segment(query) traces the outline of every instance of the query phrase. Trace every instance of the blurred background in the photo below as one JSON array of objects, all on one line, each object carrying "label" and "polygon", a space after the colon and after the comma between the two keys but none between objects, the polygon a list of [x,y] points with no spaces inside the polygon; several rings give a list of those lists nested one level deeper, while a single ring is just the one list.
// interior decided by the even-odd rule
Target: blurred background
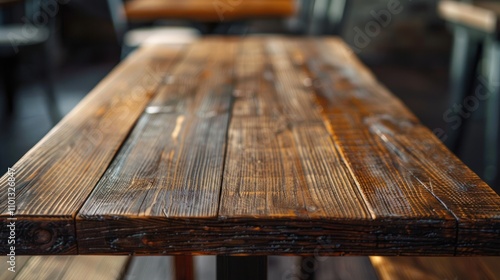
[{"label": "blurred background", "polygon": [[[146,31],[166,29],[168,40],[183,40],[207,34],[239,35],[277,33],[292,35],[337,35],[342,37],[382,82],[398,97],[432,130],[446,131],[450,128],[444,116],[451,106],[449,80],[453,41],[453,28],[438,13],[438,0],[405,1],[387,0],[298,0],[294,1],[274,0],[278,2],[293,2],[293,9],[273,10],[263,14],[240,16],[235,12],[243,0],[177,1],[162,0],[169,3],[165,15],[154,14],[157,9],[141,11],[141,6],[134,2],[157,2],[161,0],[85,0],[28,0],[24,1],[0,0],[0,51],[1,71],[0,171],[12,165],[35,144],[66,114],[138,44],[148,36],[127,32],[133,30]],[[485,110],[480,106],[464,124],[460,148],[454,150],[465,163],[481,177],[485,173],[483,152]],[[198,13],[188,14],[186,2],[208,2],[208,6],[198,6]],[[203,15],[203,9],[211,9],[211,15]],[[491,180],[491,186],[499,190]]]}]

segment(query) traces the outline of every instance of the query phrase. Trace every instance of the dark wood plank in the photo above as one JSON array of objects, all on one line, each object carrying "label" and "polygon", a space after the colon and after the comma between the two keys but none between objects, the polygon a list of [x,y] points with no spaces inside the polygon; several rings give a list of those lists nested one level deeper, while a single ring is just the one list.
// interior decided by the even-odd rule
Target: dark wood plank
[{"label": "dark wood plank", "polygon": [[[163,47],[150,49],[146,48],[141,50],[134,56],[123,63],[91,92],[77,107],[17,163],[13,167],[16,171],[16,227],[16,249],[18,254],[76,253],[76,240],[74,228],[74,216],[101,177],[134,124],[155,92],[161,78],[175,58],[179,51]],[[6,217],[10,217],[7,206],[7,199],[3,199],[0,203],[2,222],[1,220],[0,238],[7,240],[8,232]],[[8,175],[6,173],[0,180],[0,185],[7,186]],[[7,188],[0,188],[0,197],[7,197]],[[5,253],[6,247],[2,246],[0,252]]]},{"label": "dark wood plank", "polygon": [[[316,79],[320,79],[325,88],[316,89],[332,133],[350,166],[367,192],[384,190],[374,184],[378,179],[381,186],[397,183],[397,192],[407,192],[410,199],[406,202],[397,197],[390,198],[388,207],[406,208],[407,203],[424,199],[415,213],[415,221],[423,222],[433,220],[436,215],[448,221],[451,215],[455,221],[456,254],[498,254],[500,230],[500,197],[444,147],[436,137],[426,128],[416,121],[415,117],[380,85],[362,77],[348,74],[366,70],[344,43],[339,40],[319,40],[304,46],[304,49],[316,49],[319,55],[310,57],[318,66],[307,66]],[[336,86],[332,81],[340,76],[350,81],[355,86],[342,95],[337,92],[334,99],[326,89]],[[352,67],[350,71],[343,70],[344,76],[337,69],[342,69],[339,61],[352,60],[344,67]],[[384,216],[394,219],[394,215],[398,210],[394,208],[386,208]],[[385,179],[380,173],[392,169],[394,173]],[[380,201],[384,195],[374,196],[371,205]],[[334,54],[345,54],[338,58],[332,55],[331,49],[339,50]],[[434,200],[442,206],[436,207],[427,203]],[[474,236],[473,231],[477,234],[480,227],[481,237]],[[411,217],[411,213],[404,213],[406,217]],[[382,163],[385,168],[379,168]],[[315,68],[323,70],[318,72]],[[447,211],[438,210],[443,208]]]},{"label": "dark wood plank", "polygon": [[[500,197],[449,152],[429,130],[422,126],[411,112],[373,77],[340,39],[298,39],[274,37],[252,38],[206,38],[184,50],[185,56],[176,60],[177,51],[162,47],[140,51],[124,64],[14,167],[17,171],[18,193],[17,230],[20,246],[17,253],[144,254],[305,255],[456,255],[498,254],[500,249]],[[5,199],[1,204],[3,223],[0,238],[6,239],[8,210]],[[2,176],[0,183],[5,185],[8,176]],[[0,194],[6,197],[6,188]]]},{"label": "dark wood plank", "polygon": [[[275,50],[270,58],[266,56],[266,50],[262,40],[250,40],[243,47],[237,60],[236,89],[240,93],[237,97],[229,131],[228,148],[219,216],[226,218],[245,217],[270,218],[299,217],[325,217],[340,216],[348,218],[369,217],[370,211],[356,189],[351,187],[354,183],[349,173],[339,157],[338,152],[321,120],[319,112],[314,104],[313,96],[304,90],[300,79],[289,71],[289,62],[287,57],[279,54],[281,50]],[[330,185],[337,185],[337,188],[324,188]],[[266,61],[272,63],[271,67],[265,65]]]},{"label": "dark wood plank", "polygon": [[[369,257],[372,263],[380,280],[399,279],[403,280],[408,279],[436,280],[447,279],[488,279],[492,280],[496,279],[500,279],[500,274],[493,272],[482,257]],[[497,267],[500,260],[500,258],[488,258],[495,261]]]},{"label": "dark wood plank", "polygon": [[[323,249],[322,254],[357,254],[361,251],[382,254],[418,253],[425,250],[427,254],[453,254],[455,238],[455,220],[443,205],[424,189],[414,188],[420,184],[409,175],[401,176],[399,170],[393,166],[388,152],[371,143],[373,136],[364,134],[363,125],[348,123],[342,127],[343,133],[350,133],[348,141],[340,143],[352,147],[351,154],[365,160],[353,166],[332,133],[328,122],[324,118],[321,104],[308,84],[320,81],[305,65],[312,53],[303,51],[312,46],[300,46],[290,39],[261,39],[238,59],[238,63],[244,63],[242,78],[245,85],[264,85],[259,89],[240,89],[241,96],[237,98],[229,132],[228,145],[220,211],[219,215],[232,222],[254,218],[263,225],[278,225],[273,219],[301,219],[321,229],[312,240],[335,240],[336,246]],[[360,78],[376,81],[368,71],[353,71],[348,59],[338,60],[340,70]],[[330,97],[340,99],[345,93],[345,89],[354,87],[349,80],[329,88]],[[295,246],[289,238],[299,238],[284,226],[280,228],[284,247],[291,248]],[[399,102],[387,102],[380,104],[367,105],[364,110],[372,112],[393,104],[396,110]],[[302,253],[311,252],[317,249],[313,241],[309,247],[302,245]],[[271,66],[259,65],[258,61],[270,61]],[[355,228],[359,235],[353,236],[352,231],[345,224]],[[342,112],[346,106],[339,104],[338,110]],[[261,236],[255,236],[255,242],[259,244]],[[435,235],[435,240],[429,240],[428,235]],[[337,50],[331,47],[330,52],[337,54]],[[327,77],[340,79],[342,75],[338,73],[336,77]],[[351,113],[348,105],[346,114]],[[265,85],[270,80],[271,86]]]},{"label": "dark wood plank", "polygon": [[177,19],[189,19],[199,21],[218,22],[232,20],[239,20],[272,17],[288,17],[293,15],[296,9],[294,1],[290,0],[263,0],[241,1],[221,1],[199,0],[186,0],[182,1],[168,0],[134,0],[125,2],[125,11],[128,19],[132,20],[136,20]]},{"label": "dark wood plank", "polygon": [[345,44],[337,39],[304,40],[266,37],[240,39],[206,39],[192,46],[188,54],[167,77],[156,98],[150,104],[128,140],[78,215],[77,228],[81,253],[192,254],[232,254],[367,255],[413,255],[494,254],[498,251],[499,215],[499,197],[457,159],[395,98],[391,95],[355,57]]},{"label": "dark wood plank", "polygon": [[[195,218],[216,218],[217,214],[221,182],[230,103],[232,99],[232,69],[234,46],[231,40],[213,40],[207,39],[198,44],[193,45],[185,59],[180,62],[160,89],[159,94],[146,110],[133,132],[96,188],[80,211],[77,219],[80,253],[92,253],[134,251],[138,253],[151,250],[158,252],[175,250],[175,247],[156,244],[153,240],[159,238],[168,245],[171,234],[177,235],[179,233],[157,229],[165,226],[160,220]],[[121,223],[132,217],[132,223],[124,229]],[[132,243],[137,238],[143,239],[139,244]],[[138,237],[137,227],[141,229]],[[104,228],[97,232],[95,228]],[[186,226],[185,231],[192,230]],[[158,221],[156,225],[151,219]]]}]

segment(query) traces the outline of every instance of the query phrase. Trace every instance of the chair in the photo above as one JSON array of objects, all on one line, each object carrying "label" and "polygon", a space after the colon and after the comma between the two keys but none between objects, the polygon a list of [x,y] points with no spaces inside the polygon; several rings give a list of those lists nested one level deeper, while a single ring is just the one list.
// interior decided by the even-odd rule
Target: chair
[{"label": "chair", "polygon": [[[44,75],[45,91],[45,95],[50,117],[54,124],[58,122],[61,117],[56,101],[54,86],[54,80],[51,48],[49,44],[54,23],[53,19],[47,14],[42,12],[41,8],[44,0],[0,0],[0,33],[0,57],[3,61],[2,65],[5,93],[6,97],[5,108],[8,117],[13,115],[15,106],[15,92],[17,87],[16,78],[17,67],[19,63],[19,54],[29,51],[33,51],[36,47],[43,53],[41,57]],[[36,25],[29,23],[40,19],[47,21]],[[36,16],[42,16],[37,20]]]},{"label": "chair", "polygon": [[492,186],[497,186],[497,191],[500,184],[500,115],[499,111],[500,101],[500,87],[498,79],[500,75],[500,28],[498,24],[500,17],[500,3],[492,1],[440,1],[439,9],[441,16],[453,26],[454,39],[450,70],[450,94],[451,98],[448,110],[444,113],[443,118],[449,126],[445,141],[447,146],[456,154],[460,151],[467,122],[471,117],[483,104],[486,113],[485,130],[484,172],[483,179]]},{"label": "chair", "polygon": [[308,33],[312,35],[322,35],[326,34],[333,35],[340,35],[343,29],[346,17],[345,15],[349,7],[350,1],[346,0],[313,0],[307,1],[312,18],[309,24]]},{"label": "chair", "polygon": [[129,29],[128,22],[125,11],[123,0],[107,0],[108,6],[117,42],[121,47],[121,58],[125,57],[138,46],[146,44],[184,44],[192,42],[200,36],[200,32],[193,28],[185,27],[173,27],[163,26]]}]

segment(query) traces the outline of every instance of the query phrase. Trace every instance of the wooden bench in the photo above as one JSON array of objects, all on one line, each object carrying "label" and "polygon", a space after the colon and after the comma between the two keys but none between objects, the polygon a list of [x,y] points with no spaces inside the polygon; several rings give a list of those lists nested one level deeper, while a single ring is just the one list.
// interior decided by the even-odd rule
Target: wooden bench
[{"label": "wooden bench", "polygon": [[[231,279],[232,272],[252,279],[266,277],[265,255],[327,256],[354,255],[469,256],[500,254],[500,197],[461,162],[361,64],[343,41],[337,38],[292,38],[271,36],[236,38],[208,37],[187,47],[159,46],[143,47],[122,63],[57,126],[0,179],[2,187],[14,181],[16,210],[11,214],[7,198],[0,201],[1,217],[0,238],[5,241],[11,233],[7,226],[15,216],[16,254],[161,255],[217,255],[221,279]],[[245,268],[230,269],[227,264],[245,264]],[[8,197],[9,188],[1,188],[0,197]]]}]

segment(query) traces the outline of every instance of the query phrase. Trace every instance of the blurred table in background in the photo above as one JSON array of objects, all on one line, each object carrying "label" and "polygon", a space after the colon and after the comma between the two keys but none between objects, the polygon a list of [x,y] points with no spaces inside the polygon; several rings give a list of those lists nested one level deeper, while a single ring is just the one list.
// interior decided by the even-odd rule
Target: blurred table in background
[{"label": "blurred table in background", "polygon": [[296,9],[294,0],[243,0],[235,1],[207,0],[132,0],[125,3],[125,9],[127,18],[132,21],[136,21],[162,19],[187,19],[208,22],[219,22],[231,20],[239,20],[272,17],[272,18],[281,17],[288,17],[294,15]]}]

